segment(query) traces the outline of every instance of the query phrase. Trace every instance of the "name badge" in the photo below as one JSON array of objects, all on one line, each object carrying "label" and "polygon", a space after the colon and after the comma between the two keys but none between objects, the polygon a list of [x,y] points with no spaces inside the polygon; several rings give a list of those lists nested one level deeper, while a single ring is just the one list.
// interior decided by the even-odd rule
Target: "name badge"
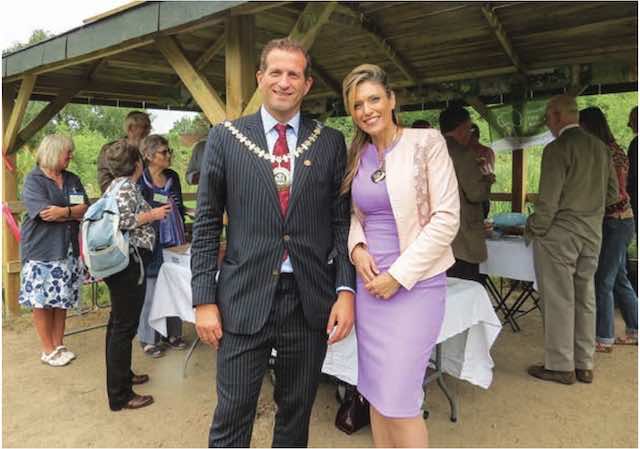
[{"label": "name badge", "polygon": [[70,204],[74,204],[75,205],[80,204],[84,204],[84,196],[81,194],[70,194],[69,196],[69,200]]},{"label": "name badge", "polygon": [[162,194],[158,193],[154,193],[153,197],[153,201],[156,202],[160,203],[165,204],[168,202],[168,198],[167,195]]}]

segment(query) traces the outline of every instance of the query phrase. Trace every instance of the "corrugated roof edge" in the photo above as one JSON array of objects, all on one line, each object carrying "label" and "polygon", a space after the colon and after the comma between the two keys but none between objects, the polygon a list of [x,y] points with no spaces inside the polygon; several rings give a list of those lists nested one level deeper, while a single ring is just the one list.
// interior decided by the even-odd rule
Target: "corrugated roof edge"
[{"label": "corrugated roof edge", "polygon": [[[100,19],[75,28],[19,50],[2,56],[2,78],[15,76],[33,69],[39,66],[47,64],[68,58],[65,44],[65,55],[61,58],[44,58],[44,49],[53,41],[61,39],[68,39],[76,34],[82,34],[94,29],[103,28],[106,21],[120,22],[127,14],[136,15],[144,13],[143,9],[155,10],[159,20],[162,15],[175,12],[180,19],[170,24],[174,27],[198,20],[203,17],[221,12],[247,2],[248,1],[210,1],[206,2],[198,1],[165,2],[159,1],[149,1],[132,5],[128,8],[106,16]],[[159,27],[152,32],[143,34],[149,35],[167,28],[158,21]],[[97,49],[93,49],[84,54],[90,54]],[[108,45],[102,48],[109,48]],[[192,12],[191,16],[188,11]]]}]

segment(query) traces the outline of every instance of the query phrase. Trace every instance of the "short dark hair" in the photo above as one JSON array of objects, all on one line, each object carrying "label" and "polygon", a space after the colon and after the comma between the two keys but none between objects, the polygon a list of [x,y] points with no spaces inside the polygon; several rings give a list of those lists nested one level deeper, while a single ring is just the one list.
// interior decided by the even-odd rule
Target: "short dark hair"
[{"label": "short dark hair", "polygon": [[130,176],[135,172],[137,162],[142,160],[140,153],[137,147],[129,144],[125,139],[120,139],[111,144],[105,151],[105,158],[107,166],[111,175],[115,177]]},{"label": "short dark hair", "polygon": [[461,106],[450,106],[441,112],[439,119],[440,132],[445,133],[452,131],[458,127],[458,126],[467,121],[470,120],[470,115],[468,111]]},{"label": "short dark hair", "polygon": [[615,139],[610,129],[605,116],[601,109],[597,107],[589,107],[579,111],[579,120],[580,126],[606,144],[609,145],[615,142]]},{"label": "short dark hair", "polygon": [[306,48],[299,42],[287,37],[288,38],[273,39],[266,44],[261,53],[260,60],[260,64],[259,68],[262,72],[266,71],[267,67],[266,61],[268,56],[271,51],[276,49],[293,52],[299,51],[304,55],[306,62],[304,73],[305,78],[309,78],[311,74],[311,58]]},{"label": "short dark hair", "polygon": [[417,120],[416,120],[412,123],[411,128],[424,129],[432,128],[432,126],[429,121],[423,119],[419,119]]}]

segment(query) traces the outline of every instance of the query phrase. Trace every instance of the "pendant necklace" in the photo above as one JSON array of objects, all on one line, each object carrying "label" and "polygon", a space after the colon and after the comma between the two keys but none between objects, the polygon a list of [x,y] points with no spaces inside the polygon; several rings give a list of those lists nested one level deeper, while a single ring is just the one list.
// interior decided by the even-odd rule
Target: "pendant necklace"
[{"label": "pendant necklace", "polygon": [[386,177],[385,153],[395,147],[401,135],[399,131],[399,127],[397,125],[394,134],[394,138],[391,144],[388,148],[383,151],[382,161],[379,160],[379,153],[377,153],[378,158],[379,166],[371,175],[371,181],[376,184],[384,180]]}]

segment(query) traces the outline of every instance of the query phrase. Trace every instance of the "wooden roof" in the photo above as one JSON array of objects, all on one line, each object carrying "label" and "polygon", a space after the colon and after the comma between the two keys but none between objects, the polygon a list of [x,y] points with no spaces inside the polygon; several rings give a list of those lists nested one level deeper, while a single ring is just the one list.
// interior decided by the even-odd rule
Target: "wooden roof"
[{"label": "wooden roof", "polygon": [[[420,104],[431,103],[457,96],[474,95],[492,98],[514,95],[514,84],[526,86],[528,95],[547,94],[577,86],[600,85],[611,90],[635,90],[637,81],[638,17],[637,2],[368,2],[338,2],[310,50],[317,82],[304,105],[313,113],[341,106],[340,87],[342,78],[357,64],[368,62],[383,66],[407,103]],[[2,58],[3,86],[9,88],[26,74],[38,74],[30,99],[50,101],[67,90],[83,86],[72,98],[71,102],[96,104],[186,110],[199,110],[172,67],[153,42],[160,35],[173,35],[187,59],[201,72],[224,101],[225,91],[225,19],[233,15],[255,15],[255,58],[268,40],[288,35],[305,9],[306,2],[145,2],[94,20],[83,26]]]}]

